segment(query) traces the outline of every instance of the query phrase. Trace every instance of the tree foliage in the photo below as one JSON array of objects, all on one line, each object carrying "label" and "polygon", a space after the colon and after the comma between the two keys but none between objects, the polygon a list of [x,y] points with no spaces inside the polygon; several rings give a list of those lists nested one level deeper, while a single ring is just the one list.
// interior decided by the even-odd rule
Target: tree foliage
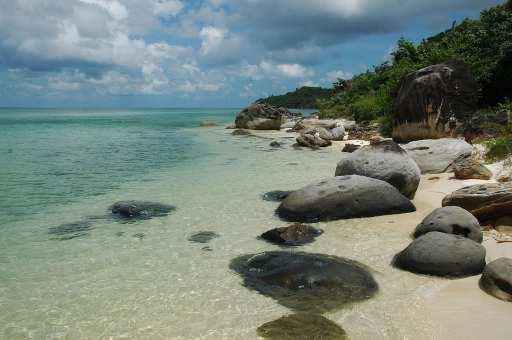
[{"label": "tree foliage", "polygon": [[482,90],[480,101],[480,107],[493,106],[512,97],[512,0],[505,4],[491,8],[482,12],[478,20],[465,20],[446,31],[424,40],[418,45],[404,38],[400,38],[395,49],[391,54],[392,60],[384,63],[347,81],[339,82],[332,96],[318,101],[322,116],[327,117],[354,117],[357,121],[377,119],[388,122],[393,112],[393,103],[403,77],[410,73],[427,66],[455,59],[464,61],[471,69]]},{"label": "tree foliage", "polygon": [[302,87],[292,92],[287,93],[283,95],[276,96],[272,96],[265,98],[257,100],[258,103],[264,103],[275,106],[279,107],[283,107],[299,109],[317,109],[317,99],[328,98],[332,95],[333,91],[332,89],[326,89],[319,87]]}]

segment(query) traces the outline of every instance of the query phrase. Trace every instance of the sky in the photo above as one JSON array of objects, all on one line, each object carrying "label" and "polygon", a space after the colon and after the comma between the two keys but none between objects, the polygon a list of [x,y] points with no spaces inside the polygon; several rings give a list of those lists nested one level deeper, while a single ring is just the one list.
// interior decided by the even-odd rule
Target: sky
[{"label": "sky", "polygon": [[481,10],[503,2],[493,0],[208,0],[0,0],[0,107],[243,107],[259,98],[274,94],[281,94],[301,86],[328,86],[338,78],[349,78],[389,59],[396,42],[402,36],[417,42],[433,34],[450,28],[454,20],[460,21],[465,17],[476,18]]}]

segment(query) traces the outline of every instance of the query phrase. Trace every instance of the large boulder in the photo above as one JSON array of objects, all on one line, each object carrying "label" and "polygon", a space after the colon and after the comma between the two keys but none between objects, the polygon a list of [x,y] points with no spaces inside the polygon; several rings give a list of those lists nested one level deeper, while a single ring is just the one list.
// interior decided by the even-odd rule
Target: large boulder
[{"label": "large boulder", "polygon": [[260,237],[265,240],[272,243],[285,246],[299,246],[314,242],[315,238],[319,236],[323,233],[323,230],[317,229],[309,225],[297,223],[291,225],[287,227],[276,228],[263,233]]},{"label": "large boulder", "polygon": [[335,176],[356,175],[364,176],[382,180],[394,186],[405,196],[411,199],[413,199],[421,179],[421,173],[419,168],[415,162],[399,145],[392,141],[384,141],[377,144],[365,146],[354,152],[340,161],[337,166]]},{"label": "large boulder", "polygon": [[112,205],[111,210],[112,214],[118,217],[128,219],[149,219],[155,217],[161,217],[167,215],[175,209],[175,207],[171,205],[153,202],[143,201],[120,201]]},{"label": "large boulder", "polygon": [[348,340],[349,338],[345,331],[339,326],[325,317],[317,314],[304,313],[300,313],[282,317],[276,320],[264,324],[257,329],[257,334],[264,339],[275,340],[310,340],[314,339],[323,340]]},{"label": "large boulder", "polygon": [[480,285],[483,290],[499,299],[512,302],[512,259],[508,258],[500,258],[486,265],[480,280]]},{"label": "large boulder", "polygon": [[512,216],[512,183],[489,183],[465,187],[460,189],[445,197],[442,202],[442,206],[458,206],[467,210],[479,220],[481,224],[493,223],[503,217]]},{"label": "large boulder", "polygon": [[470,157],[473,152],[473,147],[469,144],[462,140],[449,138],[442,138],[444,139],[423,140],[415,141],[402,146],[418,165],[423,174],[435,174],[449,172],[452,170],[453,163],[460,157]]},{"label": "large boulder", "polygon": [[235,123],[236,128],[242,129],[263,130],[279,130],[286,117],[292,117],[293,113],[284,108],[278,108],[264,104],[253,104],[239,113],[236,118]]},{"label": "large boulder", "polygon": [[395,256],[394,261],[394,265],[398,268],[416,273],[445,277],[463,277],[476,275],[481,273],[485,266],[486,249],[480,244],[462,236],[438,232],[434,231],[426,234],[413,241],[407,248]]},{"label": "large boulder", "polygon": [[386,182],[376,179],[356,175],[335,177],[326,179],[293,192],[281,203],[277,210],[277,214],[282,218],[289,221],[308,222],[376,216],[411,212],[415,211],[414,205],[394,187]]},{"label": "large boulder", "polygon": [[477,109],[479,94],[479,87],[468,66],[459,61],[452,60],[444,63],[434,65],[421,69],[406,76],[402,81],[394,106],[394,117],[393,136],[395,140],[402,142],[431,138],[438,138],[446,135],[446,126],[452,116],[459,122],[467,121]]},{"label": "large boulder", "polygon": [[244,280],[244,286],[276,300],[282,305],[291,309],[302,312],[321,313],[342,308],[348,304],[369,299],[378,291],[378,284],[365,266],[354,261],[327,255],[304,253],[300,252],[296,253],[274,251],[257,254],[253,254],[237,257],[231,261],[230,268],[242,276]]},{"label": "large boulder", "polygon": [[466,210],[459,207],[449,206],[448,207],[438,208],[428,215],[416,228],[414,233],[414,237],[417,238],[423,235],[434,231],[457,235],[465,237],[477,242],[481,243],[483,239],[482,229],[477,219],[470,213]]},{"label": "large boulder", "polygon": [[476,157],[468,156],[463,155],[454,161],[453,165],[453,169],[454,173],[456,179],[464,180],[471,179],[476,179],[487,180],[491,179],[493,175],[491,171],[480,161]]}]

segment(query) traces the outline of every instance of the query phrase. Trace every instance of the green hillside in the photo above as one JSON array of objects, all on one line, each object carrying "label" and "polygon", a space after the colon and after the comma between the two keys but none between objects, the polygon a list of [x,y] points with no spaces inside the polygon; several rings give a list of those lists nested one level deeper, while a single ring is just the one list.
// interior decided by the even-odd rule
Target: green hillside
[{"label": "green hillside", "polygon": [[279,107],[284,107],[298,109],[314,109],[318,108],[317,103],[317,99],[328,99],[333,93],[331,89],[326,89],[319,87],[305,87],[307,86],[296,89],[295,91],[287,93],[283,95],[272,96],[265,98],[257,100],[258,103],[264,103]]}]

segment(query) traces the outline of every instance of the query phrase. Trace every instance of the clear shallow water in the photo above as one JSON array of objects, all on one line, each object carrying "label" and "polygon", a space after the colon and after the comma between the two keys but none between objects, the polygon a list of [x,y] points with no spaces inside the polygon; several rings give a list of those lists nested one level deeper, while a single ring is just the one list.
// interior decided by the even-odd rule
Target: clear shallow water
[{"label": "clear shallow water", "polygon": [[[287,147],[275,150],[268,146],[270,140],[247,137],[234,137],[222,127],[196,128],[201,120],[231,121],[234,112],[212,110],[207,112],[195,111],[185,118],[177,111],[48,113],[30,112],[20,115],[21,124],[4,112],[0,116],[2,130],[8,125],[9,134],[1,134],[1,154],[15,157],[1,158],[0,246],[0,339],[256,339],[256,327],[292,312],[273,301],[241,286],[241,278],[228,270],[230,260],[238,255],[280,249],[256,239],[258,235],[272,227],[286,225],[274,216],[275,203],[262,201],[260,195],[266,191],[292,189],[331,175],[340,156],[332,152],[293,151],[291,139],[284,139]],[[396,216],[317,224],[326,231],[317,241],[300,250],[349,257],[372,267],[381,290],[374,299],[325,315],[343,327],[353,339],[429,339],[430,326],[423,316],[423,302],[419,297],[436,286],[432,279],[405,273],[390,268],[389,263],[395,253],[409,243],[408,232],[393,226]],[[110,219],[96,219],[83,237],[65,240],[48,233],[49,228],[82,220],[90,216],[104,216],[109,205],[120,199],[151,200],[175,205],[179,208],[167,217],[126,224]],[[193,233],[204,230],[217,232],[220,236],[209,243],[210,251],[202,250],[205,245],[191,243],[186,239]],[[71,172],[66,179],[51,181],[51,171]],[[115,156],[108,150],[111,141],[118,150]],[[38,158],[56,151],[48,160]]]}]

